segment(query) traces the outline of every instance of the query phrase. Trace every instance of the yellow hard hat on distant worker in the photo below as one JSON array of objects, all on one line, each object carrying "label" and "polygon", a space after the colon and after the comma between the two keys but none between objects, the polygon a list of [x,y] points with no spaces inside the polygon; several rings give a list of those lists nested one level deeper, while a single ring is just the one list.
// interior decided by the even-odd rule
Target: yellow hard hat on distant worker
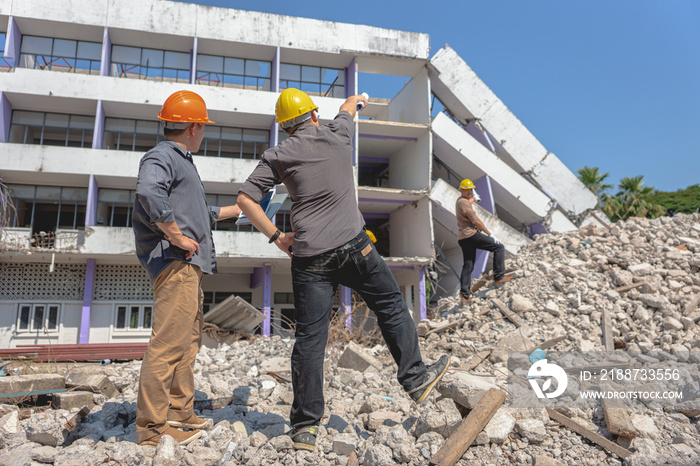
[{"label": "yellow hard hat on distant worker", "polygon": [[298,125],[311,118],[310,112],[319,109],[307,94],[299,89],[291,88],[287,88],[281,94],[277,101],[275,111],[276,119],[276,123],[280,123],[286,128]]},{"label": "yellow hard hat on distant worker", "polygon": [[475,189],[475,185],[473,183],[470,179],[465,179],[460,183],[459,188],[459,190],[464,190]]}]

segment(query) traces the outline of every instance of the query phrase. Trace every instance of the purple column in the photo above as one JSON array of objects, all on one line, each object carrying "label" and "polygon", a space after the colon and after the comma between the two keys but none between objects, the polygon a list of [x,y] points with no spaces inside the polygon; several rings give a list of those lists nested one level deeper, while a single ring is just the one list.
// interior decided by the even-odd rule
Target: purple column
[{"label": "purple column", "polygon": [[263,324],[263,330],[262,332],[264,336],[270,336],[271,318],[271,297],[272,293],[271,288],[271,265],[264,265],[263,268],[264,277],[263,286],[263,310],[265,317]]},{"label": "purple column", "polygon": [[536,223],[529,226],[530,230],[530,234],[532,238],[536,235],[541,234],[547,234],[548,232],[546,228],[542,222],[538,223]]},{"label": "purple column", "polygon": [[98,193],[99,187],[97,182],[95,176],[91,174],[89,180],[89,184],[87,201],[86,210],[86,226],[95,226],[96,224],[97,203],[98,199]]},{"label": "purple column", "polygon": [[79,339],[79,344],[85,344],[89,343],[91,312],[96,265],[96,260],[88,257],[86,265],[84,293],[82,308]]},{"label": "purple column", "polygon": [[12,109],[12,104],[2,91],[0,91],[0,142],[4,143],[9,142],[10,125],[11,121]]},{"label": "purple column", "polygon": [[[279,92],[280,76],[280,47],[277,47],[271,65],[271,72],[270,91],[275,93]],[[270,130],[270,134],[269,143],[270,147],[275,147],[279,143],[278,124],[273,120]]]},{"label": "purple column", "polygon": [[348,330],[352,331],[352,298],[351,289],[344,286],[340,286],[340,296],[341,308],[346,317],[346,326]]},{"label": "purple column", "polygon": [[[477,192],[481,198],[480,206],[492,214],[495,214],[495,204],[490,179],[487,174],[485,176],[479,179],[475,184]],[[472,274],[473,279],[477,278],[485,271],[489,256],[489,252],[488,251],[477,249],[474,267]]]},{"label": "purple column", "polygon": [[103,34],[103,39],[101,59],[100,76],[110,76],[111,54],[112,45],[109,30],[109,29],[105,26]]},{"label": "purple column", "polygon": [[427,266],[422,266],[419,270],[419,274],[420,308],[420,316],[421,320],[425,319],[427,318],[426,299],[426,290],[425,279],[427,271]]},{"label": "purple column", "polygon": [[102,149],[103,147],[104,134],[105,118],[105,113],[103,104],[101,100],[97,100],[96,113],[93,136],[92,149]]},{"label": "purple column", "polygon": [[6,40],[4,54],[4,58],[13,59],[14,61],[13,65],[16,67],[19,61],[20,53],[20,48],[22,36],[21,32],[14,18],[15,17],[10,17],[8,23],[8,29],[6,35]]},{"label": "purple column", "polygon": [[193,48],[190,53],[191,54],[190,59],[190,84],[196,84],[197,70],[197,66],[198,44],[198,39],[199,38],[195,37],[193,43]]}]

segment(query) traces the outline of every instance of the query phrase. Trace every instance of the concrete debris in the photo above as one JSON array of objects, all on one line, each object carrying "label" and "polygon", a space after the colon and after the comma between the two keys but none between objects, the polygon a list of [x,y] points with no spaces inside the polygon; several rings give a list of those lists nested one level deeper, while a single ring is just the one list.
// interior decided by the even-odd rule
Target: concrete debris
[{"label": "concrete debris", "polygon": [[[605,351],[602,327],[608,317],[614,347],[646,362],[700,364],[700,310],[696,301],[700,293],[700,214],[654,219],[631,219],[611,226],[538,236],[506,265],[515,272],[515,279],[496,289],[486,285],[477,292],[475,303],[461,306],[458,296],[443,298],[430,310],[420,341],[423,358],[432,361],[444,353],[452,353],[453,367],[426,402],[417,407],[396,382],[396,366],[384,343],[370,348],[331,340],[326,348],[325,393],[326,415],[319,426],[316,452],[294,451],[288,434],[291,391],[289,359],[294,340],[277,336],[238,341],[200,350],[195,364],[196,401],[228,399],[231,403],[199,404],[198,416],[212,420],[212,430],[186,447],[178,447],[166,437],[156,449],[137,446],[134,422],[141,360],[100,366],[98,371],[112,382],[117,392],[106,392],[91,382],[95,406],[71,432],[64,427],[74,413],[60,409],[22,409],[0,404],[0,464],[78,464],[287,465],[427,465],[451,437],[455,442],[466,415],[477,411],[486,393],[508,391],[506,361],[512,350],[531,352],[536,348],[560,352],[584,349]],[[633,439],[611,436],[600,401],[560,410],[569,420],[553,421],[542,407],[510,408],[507,403],[494,405],[486,426],[472,429],[469,445],[458,451],[458,464],[630,464],[697,464],[700,460],[699,400],[685,400],[667,408],[659,402],[627,408],[638,436]],[[682,375],[685,389],[700,391],[700,370]],[[497,299],[523,322],[519,328],[492,303]]]}]

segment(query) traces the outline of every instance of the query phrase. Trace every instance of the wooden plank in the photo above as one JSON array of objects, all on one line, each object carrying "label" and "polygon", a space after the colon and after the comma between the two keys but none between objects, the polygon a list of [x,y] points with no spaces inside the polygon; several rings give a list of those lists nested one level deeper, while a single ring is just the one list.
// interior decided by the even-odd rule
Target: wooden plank
[{"label": "wooden plank", "polygon": [[491,419],[495,413],[505,401],[506,397],[506,393],[500,389],[491,388],[481,399],[477,405],[461,423],[457,428],[430,460],[430,465],[449,466],[454,465],[462,456]]},{"label": "wooden plank", "polygon": [[606,307],[603,307],[602,314],[601,324],[603,337],[603,343],[606,351],[614,351],[614,342],[612,332],[612,328],[610,312]]},{"label": "wooden plank", "polygon": [[625,270],[629,267],[629,263],[617,259],[608,257],[607,260],[609,264],[611,264],[616,265]]},{"label": "wooden plank", "polygon": [[632,423],[628,410],[619,400],[611,399],[603,399],[602,402],[603,411],[607,429],[610,433],[631,439],[637,437],[637,431]]},{"label": "wooden plank", "polygon": [[683,311],[683,316],[687,316],[691,314],[697,307],[700,302],[700,294],[699,292],[686,306]]},{"label": "wooden plank", "polygon": [[469,357],[464,364],[463,370],[468,371],[472,370],[478,366],[482,362],[488,358],[491,353],[490,349],[485,351],[482,351]]},{"label": "wooden plank", "polygon": [[532,347],[525,352],[530,353],[538,348],[543,350],[548,349],[552,347],[558,343],[567,339],[567,335],[563,335],[547,340],[540,344]]},{"label": "wooden plank", "polygon": [[517,315],[510,311],[506,305],[502,301],[498,299],[492,299],[492,303],[496,306],[503,316],[509,319],[512,323],[516,325],[516,327],[520,327],[524,325],[523,320]]},{"label": "wooden plank", "polygon": [[64,425],[65,429],[70,431],[74,429],[91,410],[96,406],[94,402],[90,402],[79,411]]},{"label": "wooden plank", "polygon": [[555,410],[551,408],[546,408],[550,418],[557,422],[572,430],[587,439],[621,458],[626,458],[632,454],[632,452],[611,441],[592,431]]},{"label": "wooden plank", "polygon": [[456,328],[457,327],[464,323],[468,319],[464,319],[460,320],[457,320],[443,325],[432,329],[425,333],[423,336],[427,336],[431,334],[444,332],[445,331]]},{"label": "wooden plank", "polygon": [[614,289],[616,292],[620,293],[628,291],[632,289],[640,287],[648,283],[649,282],[640,282],[632,284],[621,286]]}]

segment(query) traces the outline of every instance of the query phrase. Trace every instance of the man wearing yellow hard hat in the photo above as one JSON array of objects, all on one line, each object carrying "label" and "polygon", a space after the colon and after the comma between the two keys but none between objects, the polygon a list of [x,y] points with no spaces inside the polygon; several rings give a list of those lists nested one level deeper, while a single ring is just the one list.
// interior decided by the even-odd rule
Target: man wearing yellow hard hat
[{"label": "man wearing yellow hard hat", "polygon": [[487,228],[474,211],[472,204],[478,200],[474,183],[469,179],[464,179],[459,186],[461,196],[456,203],[456,213],[459,232],[458,242],[463,252],[463,266],[461,274],[461,303],[474,303],[471,291],[471,277],[474,267],[477,249],[493,252],[493,266],[495,285],[498,286],[511,280],[511,276],[505,277],[505,249],[503,245]]},{"label": "man wearing yellow hard hat", "polygon": [[[260,162],[239,191],[238,204],[254,226],[283,251],[293,251],[291,263],[296,325],[291,365],[292,369],[293,401],[290,414],[291,438],[296,449],[315,450],[317,428],[324,414],[323,371],[324,356],[334,295],[338,285],[344,285],[358,292],[375,314],[383,336],[398,367],[397,379],[408,395],[417,403],[423,402],[449,367],[449,356],[443,356],[433,364],[426,367],[421,356],[416,329],[396,280],[364,229],[364,220],[357,203],[352,162],[356,112],[368,103],[366,94],[348,97],[333,120],[320,126],[317,112],[318,108],[307,94],[298,89],[288,88],[281,93],[276,106],[276,121],[290,136],[277,146],[265,151]],[[292,200],[291,218],[294,234],[280,232],[263,212],[258,203],[269,189],[279,183],[284,183]]]}]

